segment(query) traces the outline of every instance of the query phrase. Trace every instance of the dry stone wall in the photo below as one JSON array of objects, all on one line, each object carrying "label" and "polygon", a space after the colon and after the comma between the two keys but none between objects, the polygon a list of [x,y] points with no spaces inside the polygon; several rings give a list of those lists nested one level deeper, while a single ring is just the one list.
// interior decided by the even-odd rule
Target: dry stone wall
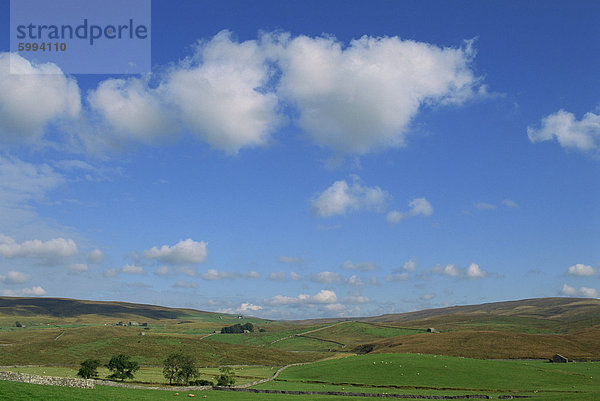
[{"label": "dry stone wall", "polygon": [[0,374],[0,380],[13,381],[25,383],[57,386],[81,388],[94,388],[95,384],[93,380],[74,378],[70,378],[47,376],[43,376],[10,372],[8,371],[2,371]]}]

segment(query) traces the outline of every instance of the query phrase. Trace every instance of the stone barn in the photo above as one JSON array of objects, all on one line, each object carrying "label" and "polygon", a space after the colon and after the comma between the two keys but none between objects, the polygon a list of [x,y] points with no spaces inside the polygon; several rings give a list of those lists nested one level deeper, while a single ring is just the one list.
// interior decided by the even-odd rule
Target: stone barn
[{"label": "stone barn", "polygon": [[563,356],[559,354],[556,354],[552,357],[551,361],[557,363],[565,363],[569,362],[568,358]]}]

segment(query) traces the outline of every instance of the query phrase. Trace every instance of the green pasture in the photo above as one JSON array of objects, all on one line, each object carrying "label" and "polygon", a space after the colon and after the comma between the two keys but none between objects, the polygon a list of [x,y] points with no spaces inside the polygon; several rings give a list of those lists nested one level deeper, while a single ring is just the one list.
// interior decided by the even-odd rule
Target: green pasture
[{"label": "green pasture", "polygon": [[346,397],[328,396],[304,396],[244,393],[213,391],[193,391],[179,392],[179,396],[175,396],[176,391],[156,390],[145,390],[107,387],[108,386],[98,386],[94,389],[78,389],[0,381],[0,400],[5,401],[129,401],[133,400],[140,401],[152,401],[188,399],[187,394],[195,394],[195,399],[227,401],[281,401],[285,400],[310,401],[365,401],[371,398]]},{"label": "green pasture", "polygon": [[329,360],[308,365],[291,367],[282,372],[276,381],[261,385],[262,388],[283,389],[301,389],[316,388],[320,385],[330,385],[336,388],[353,386],[370,388],[375,392],[402,390],[435,391],[439,394],[449,391],[502,394],[521,393],[533,396],[543,392],[545,399],[561,399],[558,394],[574,400],[586,397],[600,397],[600,363],[588,362],[561,364],[554,364],[542,361],[500,361],[413,354],[370,354]]},{"label": "green pasture", "polygon": [[[17,373],[21,373],[46,376],[67,377],[75,378],[79,368],[71,367],[47,366],[21,366],[19,367],[6,367],[0,368],[0,371],[9,371]],[[272,376],[279,367],[271,366],[234,366],[233,370],[236,380],[236,384],[244,384],[249,383]],[[139,384],[156,385],[167,384],[168,382],[164,377],[162,371],[162,367],[150,367],[142,366],[136,373],[133,381],[127,379],[126,383]],[[199,379],[214,381],[214,377],[219,374],[219,369],[215,367],[213,368],[200,368],[199,370],[201,375]],[[101,367],[98,371],[100,379],[106,378],[110,373],[107,368]]]}]

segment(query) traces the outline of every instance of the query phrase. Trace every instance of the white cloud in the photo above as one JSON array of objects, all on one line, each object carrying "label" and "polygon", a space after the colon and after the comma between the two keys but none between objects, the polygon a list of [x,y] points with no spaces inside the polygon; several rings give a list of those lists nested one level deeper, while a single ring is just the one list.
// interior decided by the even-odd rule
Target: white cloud
[{"label": "white cloud", "polygon": [[31,275],[16,271],[8,271],[5,276],[0,274],[0,282],[7,284],[22,284],[27,282],[31,280]]},{"label": "white cloud", "polygon": [[155,272],[156,275],[162,276],[166,276],[171,274],[172,272],[170,267],[168,266],[160,266]]},{"label": "white cloud", "polygon": [[161,137],[169,136],[177,129],[175,120],[164,110],[168,109],[160,99],[160,95],[157,90],[150,89],[144,80],[137,78],[131,78],[127,80],[121,79],[109,79],[100,83],[97,88],[89,93],[88,102],[93,110],[100,114],[108,125],[110,129],[102,130],[114,140],[134,140],[144,143],[152,143]]},{"label": "white cloud", "polygon": [[464,268],[460,268],[452,264],[448,264],[444,266],[439,265],[434,267],[432,270],[435,273],[442,275],[453,277],[457,277],[471,279],[479,279],[489,277],[489,273],[485,271],[476,263],[471,263],[468,267]]},{"label": "white cloud", "polygon": [[88,271],[88,265],[83,263],[79,263],[77,264],[73,264],[69,265],[68,270],[72,273],[77,274],[82,273]]},{"label": "white cloud", "polygon": [[479,278],[483,278],[487,276],[487,273],[482,270],[479,265],[475,263],[471,263],[467,268],[465,274],[467,278],[472,278],[474,279]]},{"label": "white cloud", "polygon": [[106,269],[103,273],[105,277],[114,277],[122,273],[129,274],[144,274],[146,273],[143,267],[135,265],[126,264],[121,268],[112,268]]},{"label": "white cloud", "polygon": [[80,91],[76,81],[65,76],[55,64],[34,64],[14,53],[0,53],[0,142],[17,143],[24,142],[32,144],[43,137],[45,125],[55,121],[73,119],[79,115],[81,107]]},{"label": "white cloud", "polygon": [[580,293],[583,297],[594,298],[598,298],[600,297],[598,292],[596,289],[587,287],[581,287],[580,289]]},{"label": "white cloud", "polygon": [[584,276],[592,276],[596,273],[595,269],[591,266],[582,264],[576,264],[574,265],[569,267],[567,272],[569,275]]},{"label": "white cloud", "polygon": [[226,279],[233,279],[239,276],[239,274],[234,272],[229,272],[219,271],[215,269],[210,269],[205,273],[201,274],[200,276],[202,279],[210,281]]},{"label": "white cloud", "polygon": [[261,276],[260,272],[252,271],[244,274],[243,273],[243,277],[250,279],[259,279]]},{"label": "white cloud", "polygon": [[270,306],[292,305],[303,304],[309,305],[320,304],[332,304],[337,302],[337,297],[334,291],[328,290],[322,290],[313,296],[305,294],[301,294],[297,297],[290,297],[281,295],[277,295],[271,298],[264,300],[264,303]]},{"label": "white cloud", "polygon": [[296,257],[284,256],[280,256],[278,259],[278,261],[282,263],[293,264],[297,264],[302,263],[302,258]]},{"label": "white cloud", "polygon": [[518,208],[519,206],[516,202],[510,199],[506,199],[502,201],[502,204],[507,207],[512,208]]},{"label": "white cloud", "polygon": [[343,312],[346,310],[346,306],[339,304],[335,303],[337,304],[328,304],[324,306],[325,309],[329,311],[336,312]]},{"label": "white cloud", "polygon": [[294,272],[291,272],[290,274],[290,278],[295,281],[301,280],[304,278],[301,275]]},{"label": "white cloud", "polygon": [[574,287],[570,286],[565,283],[562,288],[560,292],[561,295],[571,296],[578,297],[599,298],[600,295],[596,289],[587,287],[582,287],[578,290]]},{"label": "white cloud", "polygon": [[4,235],[0,235],[0,255],[9,258],[32,258],[41,259],[49,263],[56,263],[79,253],[75,243],[72,239],[56,238],[48,241],[34,240],[29,240],[18,244],[13,238]]},{"label": "white cloud", "polygon": [[135,265],[126,264],[121,270],[121,272],[128,274],[140,274],[144,273],[144,271],[143,267]]},{"label": "white cloud", "polygon": [[285,281],[287,277],[285,272],[281,271],[277,272],[273,272],[269,273],[268,278],[269,280],[278,281]]},{"label": "white cloud", "polygon": [[223,30],[209,41],[199,43],[193,58],[186,60],[170,71],[166,80],[163,84],[164,94],[171,104],[176,106],[182,122],[193,134],[209,143],[213,147],[233,153],[244,147],[253,147],[263,145],[268,142],[270,136],[284,121],[278,111],[278,96],[270,90],[264,90],[272,74],[267,62],[265,50],[258,41],[251,40],[240,43],[233,41],[231,33]]},{"label": "white cloud", "polygon": [[34,165],[10,156],[6,157],[0,156],[0,208],[7,209],[5,213],[9,214],[10,210],[27,208],[27,205],[30,201],[43,199],[46,193],[58,187],[66,182],[65,178],[46,164]]},{"label": "white cloud", "polygon": [[473,205],[476,209],[481,210],[494,210],[498,207],[496,205],[484,202],[478,202]]},{"label": "white cloud", "polygon": [[363,286],[365,283],[359,278],[355,275],[353,275],[346,280],[346,284],[353,286]]},{"label": "white cloud", "polygon": [[178,288],[198,288],[198,285],[199,284],[186,281],[177,281],[173,286],[173,287]]},{"label": "white cloud", "polygon": [[240,305],[239,310],[241,312],[253,311],[257,311],[262,310],[262,306],[256,305],[249,303],[245,302]]},{"label": "white cloud", "polygon": [[368,187],[361,184],[359,177],[353,175],[351,185],[344,180],[335,182],[323,192],[311,200],[311,206],[314,213],[321,217],[327,217],[335,215],[344,215],[347,213],[361,210],[382,211],[389,194],[378,187]]},{"label": "white cloud", "polygon": [[186,266],[180,266],[176,268],[176,270],[177,272],[182,273],[188,276],[193,277],[197,275],[197,273],[196,269]]},{"label": "white cloud", "polygon": [[396,273],[390,274],[386,276],[385,280],[389,282],[400,281],[405,281],[409,279],[409,274],[405,272],[401,273]]},{"label": "white cloud", "polygon": [[316,273],[311,276],[311,281],[324,284],[329,284],[340,283],[342,282],[342,278],[340,274],[332,272],[327,271],[323,271],[323,272]]},{"label": "white cloud", "polygon": [[425,294],[421,295],[420,299],[424,301],[428,301],[432,300],[435,296],[435,294],[434,294],[428,293],[430,294]]},{"label": "white cloud", "polygon": [[391,210],[386,216],[386,221],[391,224],[397,224],[406,217],[405,214],[400,212],[396,210]]},{"label": "white cloud", "polygon": [[87,260],[91,263],[95,264],[99,264],[102,262],[103,258],[103,252],[98,249],[94,249],[94,250],[87,254]]},{"label": "white cloud", "polygon": [[577,120],[574,114],[561,109],[555,113],[549,115],[543,118],[541,122],[541,128],[537,129],[532,127],[527,127],[527,134],[530,141],[534,143],[556,139],[563,148],[573,148],[584,152],[596,150],[600,147],[600,115],[595,114],[590,112],[585,114],[581,120]]},{"label": "white cloud", "polygon": [[431,216],[433,213],[433,208],[429,201],[424,198],[414,198],[408,205],[410,209],[406,212],[400,212],[396,210],[390,211],[386,216],[386,221],[391,224],[396,224],[400,223],[404,219],[409,217],[420,216]]},{"label": "white cloud", "polygon": [[456,266],[452,264],[448,264],[448,265],[441,267],[443,266],[437,266],[434,268],[434,272],[444,275],[455,277],[459,276],[459,270]]},{"label": "white cloud", "polygon": [[40,286],[35,286],[30,288],[25,288],[17,290],[4,290],[0,292],[4,296],[11,296],[15,297],[24,296],[42,296],[46,294],[46,291]]},{"label": "white cloud", "polygon": [[113,277],[117,276],[120,272],[120,269],[112,268],[108,268],[110,269],[106,269],[103,274],[104,274],[105,277]]},{"label": "white cloud", "polygon": [[280,96],[296,106],[299,113],[298,124],[317,144],[347,153],[365,153],[371,150],[404,144],[410,122],[424,105],[455,103],[460,103],[473,95],[478,82],[469,65],[475,54],[469,43],[463,48],[441,48],[425,43],[391,37],[374,38],[367,36],[351,41],[347,47],[331,36],[314,38],[300,36],[286,41],[280,59],[282,74],[279,90]]},{"label": "white cloud", "polygon": [[353,296],[346,297],[342,299],[342,303],[345,304],[363,304],[371,302],[371,300],[367,297],[359,295],[351,295]]},{"label": "white cloud", "polygon": [[350,260],[347,260],[342,263],[341,268],[344,269],[354,270],[361,271],[369,271],[378,270],[379,268],[375,263],[368,261],[366,262],[354,263]]},{"label": "white cloud", "polygon": [[177,243],[173,246],[164,245],[159,248],[155,246],[149,250],[144,251],[144,256],[145,258],[158,260],[164,263],[168,263],[176,265],[185,264],[195,264],[204,262],[208,254],[207,243],[203,241],[197,242],[191,239],[187,239]]},{"label": "white cloud", "polygon": [[410,260],[404,263],[403,266],[403,270],[408,271],[413,271],[416,269],[417,265],[416,261],[412,259],[410,259]]}]

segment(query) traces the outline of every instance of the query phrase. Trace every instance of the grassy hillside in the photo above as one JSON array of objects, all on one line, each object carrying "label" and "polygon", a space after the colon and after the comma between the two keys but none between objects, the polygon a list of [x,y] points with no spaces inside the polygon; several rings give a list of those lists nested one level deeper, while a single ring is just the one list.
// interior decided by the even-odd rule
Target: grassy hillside
[{"label": "grassy hillside", "polygon": [[600,382],[596,379],[600,373],[600,363],[553,364],[540,361],[496,361],[428,355],[410,354],[370,354],[320,362],[309,365],[291,367],[283,372],[276,381],[263,384],[259,388],[284,389],[329,389],[339,391],[391,392],[409,394],[422,394],[475,393],[492,395],[495,399],[494,394],[519,394],[533,396],[537,399],[573,400],[599,399],[600,395]]},{"label": "grassy hillside", "polygon": [[600,326],[600,300],[596,299],[564,298],[541,298],[524,300],[501,302],[478,305],[459,306],[398,314],[393,314],[357,319],[364,322],[396,325],[407,327],[433,327],[442,331],[462,331],[466,330],[477,331],[508,331],[528,333],[566,333],[594,326]]},{"label": "grassy hillside", "polygon": [[561,335],[543,334],[534,334],[485,331],[473,331],[438,333],[430,334],[423,336],[411,336],[390,338],[371,343],[374,347],[374,352],[382,353],[397,352],[419,352],[424,353],[478,358],[509,359],[549,358],[558,353],[567,356],[572,359],[595,360],[600,359],[600,328],[596,327]]},{"label": "grassy hillside", "polygon": [[[190,353],[203,365],[238,364],[262,364],[274,366],[303,361],[313,361],[328,355],[370,349],[376,353],[422,353],[481,358],[548,358],[557,352],[572,358],[600,359],[600,299],[548,298],[436,309],[402,314],[387,315],[344,321],[338,319],[285,322],[199,311],[129,303],[85,301],[50,298],[20,298],[0,297],[0,365],[17,364],[74,365],[89,357],[104,358],[120,352],[128,353],[145,365],[159,364],[168,353],[180,349]],[[247,334],[212,334],[225,326],[250,322],[264,331]],[[147,327],[135,326],[128,327],[116,326],[119,321],[147,323]],[[428,326],[442,332],[433,334],[424,332]],[[26,327],[14,327],[17,320]]]}]

